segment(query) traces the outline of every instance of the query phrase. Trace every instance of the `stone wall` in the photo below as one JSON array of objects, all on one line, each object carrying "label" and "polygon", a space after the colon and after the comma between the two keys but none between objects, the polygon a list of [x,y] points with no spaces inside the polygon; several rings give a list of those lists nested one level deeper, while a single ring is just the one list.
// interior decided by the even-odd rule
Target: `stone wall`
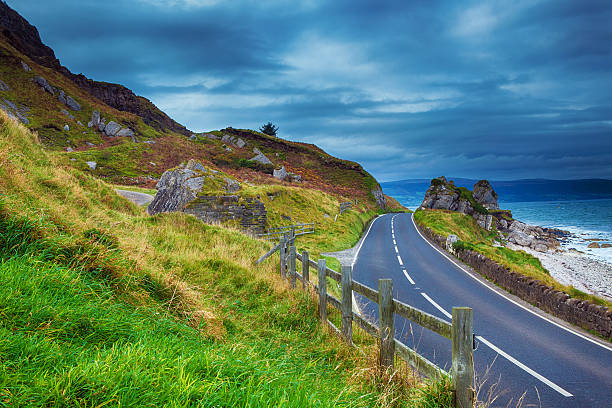
[{"label": "stone wall", "polygon": [[254,233],[261,233],[265,232],[267,212],[263,203],[257,199],[249,198],[244,198],[234,195],[229,195],[225,196],[201,196],[188,204],[183,210],[186,213],[191,214],[206,223],[214,223],[234,220],[238,221],[241,227]]},{"label": "stone wall", "polygon": [[[480,254],[470,250],[455,251],[458,258],[484,276],[509,292],[551,314],[568,322],[594,332],[608,339],[612,339],[612,311],[606,307],[597,305],[591,302],[574,298],[565,293],[548,286],[537,280],[512,272],[509,268],[502,266]],[[446,237],[433,233],[430,229],[419,226],[419,230],[443,249],[446,242]]]}]

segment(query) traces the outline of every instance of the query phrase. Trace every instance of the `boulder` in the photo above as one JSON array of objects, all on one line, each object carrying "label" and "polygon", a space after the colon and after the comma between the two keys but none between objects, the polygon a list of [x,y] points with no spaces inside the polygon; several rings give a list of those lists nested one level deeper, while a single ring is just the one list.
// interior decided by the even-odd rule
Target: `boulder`
[{"label": "boulder", "polygon": [[545,243],[538,241],[534,241],[534,242],[531,247],[535,250],[539,252],[547,252],[548,248],[548,247]]},{"label": "boulder", "polygon": [[63,131],[68,131],[70,130],[69,125],[65,124],[63,128],[65,130]]},{"label": "boulder", "polygon": [[34,80],[43,90],[51,94],[51,95],[55,95],[55,92],[53,87],[48,83],[46,79],[41,76],[35,76]]},{"label": "boulder", "polygon": [[207,170],[199,161],[192,159],[190,160],[189,160],[185,167],[185,168],[189,170],[203,172],[207,172]]},{"label": "boulder", "polygon": [[[259,152],[254,157],[249,160],[254,161],[264,164],[273,164],[263,153]],[[256,150],[258,149],[253,149]]]},{"label": "boulder", "polygon": [[175,168],[164,172],[157,185],[157,192],[155,197],[148,208],[148,212],[152,215],[162,212],[175,211],[182,211],[187,204],[196,199],[197,195],[202,189],[204,182],[204,176],[201,171],[194,171],[183,164]]},{"label": "boulder", "polygon": [[58,100],[63,104],[66,105],[67,103],[67,102],[64,91],[63,90],[59,90],[58,96]]},{"label": "boulder", "polygon": [[75,111],[80,111],[81,109],[81,107],[79,103],[74,100],[71,96],[67,95],[65,104],[71,109]]},{"label": "boulder", "polygon": [[101,132],[103,132],[105,128],[106,124],[106,120],[107,119],[103,118],[99,121],[98,126],[98,130]]},{"label": "boulder", "polygon": [[105,126],[104,131],[104,133],[108,136],[114,136],[121,130],[121,126],[117,123],[113,121],[111,121]]},{"label": "boulder", "polygon": [[196,135],[194,134],[192,134],[189,138],[190,141],[197,141],[198,139]]},{"label": "boulder", "polygon": [[65,152],[72,152],[75,150],[71,147],[67,147],[65,150],[67,151]]},{"label": "boulder", "polygon": [[289,172],[288,175],[289,180],[292,182],[301,182],[302,180],[302,179],[301,175],[295,173]]},{"label": "boulder", "polygon": [[18,109],[16,104],[11,101],[7,99],[3,98],[2,101],[11,109],[15,111],[19,110]]},{"label": "boulder", "polygon": [[[116,135],[118,137],[132,137],[135,135],[133,131],[131,129],[127,128],[123,128],[117,132]],[[112,121],[111,123],[113,123]],[[109,124],[110,126],[110,123]]]},{"label": "boulder", "polygon": [[209,139],[214,140],[218,140],[219,138],[219,137],[211,133],[203,133],[202,136],[207,137]]},{"label": "boulder", "polygon": [[473,190],[473,196],[476,201],[483,206],[488,209],[499,209],[498,199],[498,195],[493,189],[490,183],[486,180],[480,180],[474,185]]},{"label": "boulder", "polygon": [[24,70],[24,71],[29,72],[33,71],[32,70],[24,61],[20,61],[21,65]]},{"label": "boulder", "polygon": [[91,170],[95,170],[97,167],[97,163],[94,161],[87,161],[86,163],[89,167]]},{"label": "boulder", "polygon": [[530,247],[534,240],[533,237],[530,236],[521,231],[516,230],[511,232],[508,236],[508,241],[520,246]]},{"label": "boulder", "polygon": [[0,82],[0,91],[9,91],[10,89],[8,85],[4,82],[1,79]]},{"label": "boulder", "polygon": [[98,127],[98,126],[100,122],[100,113],[98,110],[94,110],[92,114],[92,116],[90,122],[88,123],[88,127]]},{"label": "boulder", "polygon": [[279,170],[275,169],[273,172],[273,177],[280,180],[284,180],[288,177],[288,173],[283,165]]}]

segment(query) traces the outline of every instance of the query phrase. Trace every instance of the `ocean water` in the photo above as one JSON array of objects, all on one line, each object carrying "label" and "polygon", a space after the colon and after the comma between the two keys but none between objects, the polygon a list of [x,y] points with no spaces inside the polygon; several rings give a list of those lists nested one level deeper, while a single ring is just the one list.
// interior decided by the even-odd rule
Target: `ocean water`
[{"label": "ocean water", "polygon": [[574,235],[561,245],[566,249],[573,248],[586,253],[594,258],[612,265],[612,248],[587,248],[591,242],[586,239],[600,239],[599,243],[612,243],[612,199],[602,199],[600,200],[566,201],[513,202],[500,202],[500,208],[511,210],[514,218],[529,224],[562,229],[570,232]]},{"label": "ocean water", "polygon": [[[612,248],[587,248],[591,241],[585,239],[601,239],[600,243],[612,243],[612,199],[598,199],[596,200],[545,201],[513,202],[506,202],[500,201],[500,208],[511,210],[514,218],[528,224],[561,229],[570,232],[574,235],[561,244],[564,249],[574,248],[594,258],[612,265]],[[405,206],[413,210],[419,207],[424,195],[422,191],[396,193],[392,191],[385,191]]]}]

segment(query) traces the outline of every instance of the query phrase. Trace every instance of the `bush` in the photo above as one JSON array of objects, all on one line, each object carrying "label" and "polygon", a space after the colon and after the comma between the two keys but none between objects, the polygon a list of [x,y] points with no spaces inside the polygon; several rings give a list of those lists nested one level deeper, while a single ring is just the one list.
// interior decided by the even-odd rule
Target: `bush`
[{"label": "bush", "polygon": [[453,242],[453,248],[455,251],[466,250],[474,250],[475,248],[475,246],[469,243],[460,240]]}]

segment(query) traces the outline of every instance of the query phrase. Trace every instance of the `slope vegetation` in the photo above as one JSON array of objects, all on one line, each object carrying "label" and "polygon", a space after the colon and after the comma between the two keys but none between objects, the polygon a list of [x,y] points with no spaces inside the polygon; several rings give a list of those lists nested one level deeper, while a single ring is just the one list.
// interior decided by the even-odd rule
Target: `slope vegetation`
[{"label": "slope vegetation", "polygon": [[[0,111],[0,367],[0,403],[9,406],[288,406],[446,406],[450,397],[441,383],[403,387],[394,380],[381,383],[370,360],[344,345],[317,322],[314,304],[308,293],[289,291],[276,273],[277,259],[254,268],[253,261],[270,247],[268,243],[252,239],[228,228],[205,225],[186,214],[172,213],[148,217],[144,211],[115,194],[113,188],[90,174],[73,168],[67,156],[44,149],[35,135]],[[296,188],[277,187],[283,189],[278,202],[305,200]],[[338,199],[320,192],[318,213],[327,211]],[[368,215],[354,211],[341,215],[339,223],[352,224]],[[329,238],[337,232],[325,230]]]}]

